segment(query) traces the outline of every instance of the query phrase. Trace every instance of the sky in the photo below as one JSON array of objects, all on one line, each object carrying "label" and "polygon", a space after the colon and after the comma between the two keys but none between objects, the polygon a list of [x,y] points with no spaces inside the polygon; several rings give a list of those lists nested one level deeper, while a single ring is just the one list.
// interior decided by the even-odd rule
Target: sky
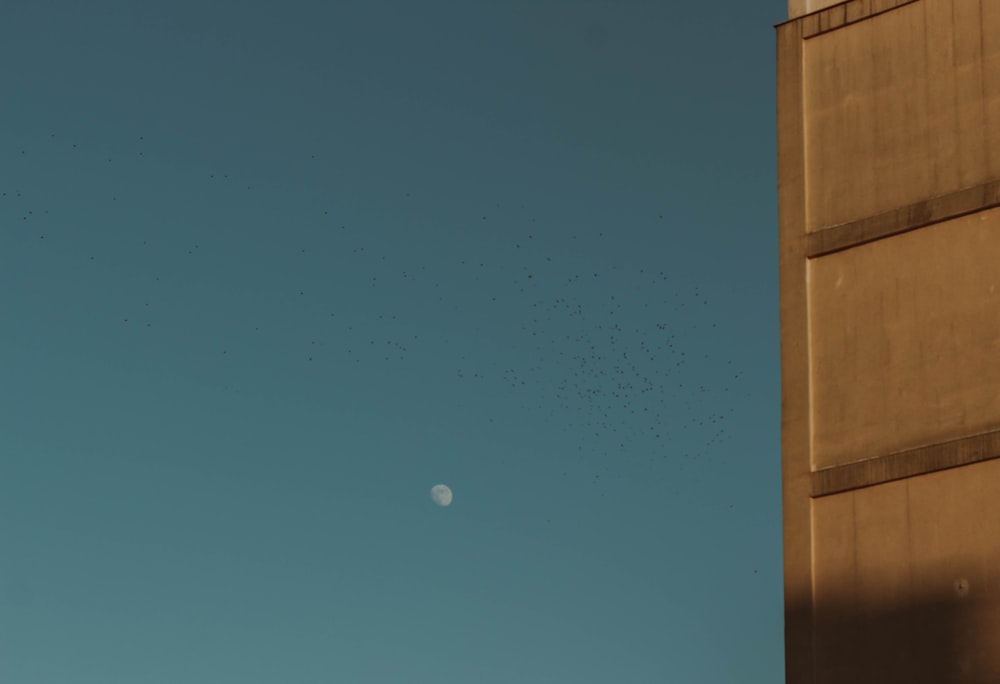
[{"label": "sky", "polygon": [[[0,681],[11,684],[506,683],[778,682],[783,680],[779,353],[773,25],[786,18],[785,0],[696,2],[560,0],[88,2],[8,0],[0,36],[0,316]],[[453,496],[431,498],[439,483]]]}]

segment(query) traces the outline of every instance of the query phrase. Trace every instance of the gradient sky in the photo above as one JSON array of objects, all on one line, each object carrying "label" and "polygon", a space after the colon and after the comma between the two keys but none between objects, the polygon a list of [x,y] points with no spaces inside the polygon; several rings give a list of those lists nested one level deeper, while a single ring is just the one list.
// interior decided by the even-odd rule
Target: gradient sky
[{"label": "gradient sky", "polygon": [[[0,314],[0,680],[6,684],[509,683],[779,682],[783,677],[780,487],[780,413],[773,25],[786,17],[785,0],[695,2],[527,0],[291,2],[88,2],[7,0],[0,28]],[[436,507],[429,489],[440,482],[453,488],[453,504]]]}]

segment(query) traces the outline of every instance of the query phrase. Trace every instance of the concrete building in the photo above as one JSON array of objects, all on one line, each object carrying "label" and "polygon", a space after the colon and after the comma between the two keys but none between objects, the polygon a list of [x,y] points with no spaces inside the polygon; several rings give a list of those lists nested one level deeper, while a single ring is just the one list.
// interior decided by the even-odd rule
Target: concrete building
[{"label": "concrete building", "polygon": [[787,684],[1000,682],[1000,0],[789,0],[789,20],[776,26],[782,382],[782,440]]}]

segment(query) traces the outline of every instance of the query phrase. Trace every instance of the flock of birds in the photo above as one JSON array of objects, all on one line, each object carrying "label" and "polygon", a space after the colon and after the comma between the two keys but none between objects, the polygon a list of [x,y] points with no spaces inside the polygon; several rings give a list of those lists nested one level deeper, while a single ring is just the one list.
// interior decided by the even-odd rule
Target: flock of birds
[{"label": "flock of birds", "polygon": [[[594,270],[592,261],[571,260],[554,245],[558,240],[519,206],[516,217],[499,204],[473,218],[489,241],[448,246],[440,236],[434,260],[421,258],[382,235],[372,227],[352,226],[318,203],[306,211],[312,228],[301,232],[284,225],[270,248],[281,253],[284,266],[252,265],[263,281],[254,287],[279,290],[272,325],[299,314],[300,320],[287,335],[300,337],[284,362],[374,369],[377,364],[397,364],[385,376],[442,359],[454,368],[449,383],[467,397],[515,397],[523,410],[562,430],[569,452],[599,454],[610,467],[624,454],[652,462],[665,458],[681,468],[703,455],[717,453],[732,438],[729,429],[741,374],[729,360],[714,359],[703,341],[721,336],[711,320],[709,299],[696,285],[674,285],[668,272],[609,262]],[[59,200],[23,190],[16,181],[0,189],[0,213],[8,227],[50,248],[67,233],[49,211]],[[81,148],[54,135],[21,148],[17,154],[27,169],[33,154],[88,155],[84,164],[126,167],[123,172],[138,177],[156,164],[143,136],[134,142],[127,158]],[[133,308],[120,312],[119,325],[157,330],[156,308],[178,276],[159,271],[166,255],[145,257],[150,265],[143,282],[122,283],[136,294]],[[131,239],[135,250],[168,252],[208,274],[231,232],[214,233],[210,226],[197,243],[154,233]],[[264,193],[233,172],[204,172],[199,183],[223,203],[258,202]],[[268,327],[268,320],[244,321],[234,314],[239,335],[218,345],[218,355],[231,358],[248,352],[248,340]],[[589,238],[597,256],[616,236],[599,232],[593,236],[563,235],[576,248]],[[99,212],[128,201],[128,189],[110,187]],[[106,266],[100,253],[78,252],[77,259]],[[328,261],[335,252],[344,269],[331,268]],[[399,201],[413,200],[407,191]]]}]

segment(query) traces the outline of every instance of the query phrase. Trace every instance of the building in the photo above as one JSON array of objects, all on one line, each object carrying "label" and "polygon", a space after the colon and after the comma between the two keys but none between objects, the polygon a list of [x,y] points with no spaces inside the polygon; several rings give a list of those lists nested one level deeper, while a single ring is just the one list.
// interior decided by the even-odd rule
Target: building
[{"label": "building", "polygon": [[776,26],[782,387],[782,455],[787,684],[1000,682],[1000,0],[789,0],[789,20]]}]

